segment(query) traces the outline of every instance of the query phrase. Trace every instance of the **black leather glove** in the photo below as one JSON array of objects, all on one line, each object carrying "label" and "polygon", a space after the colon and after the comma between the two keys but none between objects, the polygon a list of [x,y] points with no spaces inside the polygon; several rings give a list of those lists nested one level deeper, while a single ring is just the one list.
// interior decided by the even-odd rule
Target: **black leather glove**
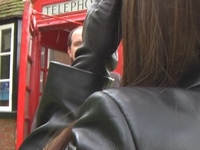
[{"label": "black leather glove", "polygon": [[121,40],[121,28],[120,23],[121,5],[122,1],[120,0],[95,0],[91,6],[88,10],[83,29],[83,44],[76,52],[76,58],[73,64],[75,67],[90,71],[96,74],[106,75],[110,71],[114,69],[116,65],[116,61],[111,61],[116,59],[114,59],[115,55],[111,56],[117,49]]}]

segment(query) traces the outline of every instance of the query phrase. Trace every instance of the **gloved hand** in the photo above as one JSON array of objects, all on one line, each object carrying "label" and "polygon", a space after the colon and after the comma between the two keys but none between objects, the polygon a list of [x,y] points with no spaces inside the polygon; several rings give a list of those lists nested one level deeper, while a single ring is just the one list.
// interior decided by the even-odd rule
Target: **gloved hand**
[{"label": "gloved hand", "polygon": [[96,74],[100,74],[105,76],[109,71],[113,70],[116,66],[116,58],[115,54],[113,54],[117,49],[121,40],[121,28],[120,23],[121,5],[122,1],[120,0],[95,0],[92,4],[91,6],[88,10],[83,29],[83,43],[81,47],[77,50],[75,55],[76,59],[72,65],[78,68],[90,71]]}]

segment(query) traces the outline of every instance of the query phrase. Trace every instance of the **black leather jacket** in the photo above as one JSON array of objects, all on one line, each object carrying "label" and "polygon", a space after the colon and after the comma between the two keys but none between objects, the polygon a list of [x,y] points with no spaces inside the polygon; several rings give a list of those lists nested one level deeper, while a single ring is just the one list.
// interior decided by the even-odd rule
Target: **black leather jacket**
[{"label": "black leather jacket", "polygon": [[[187,85],[183,88],[167,88],[133,87],[125,87],[113,89],[109,89],[97,92],[91,95],[81,107],[74,113],[77,120],[72,130],[72,134],[75,140],[66,147],[67,150],[199,150],[200,148],[200,73],[196,73],[193,78],[187,80]],[[29,150],[32,149],[41,148],[45,138],[49,139],[53,134],[48,133],[48,136],[45,131],[52,131],[61,129],[67,125],[71,114],[61,117],[63,115],[59,112],[51,116],[49,122],[48,122],[37,129],[31,134],[23,144],[21,148]]]}]

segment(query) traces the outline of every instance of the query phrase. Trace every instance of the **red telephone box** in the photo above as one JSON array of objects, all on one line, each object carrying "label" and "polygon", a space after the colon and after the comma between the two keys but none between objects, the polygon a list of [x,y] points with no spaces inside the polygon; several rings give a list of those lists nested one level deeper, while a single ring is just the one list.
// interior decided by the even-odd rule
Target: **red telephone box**
[{"label": "red telephone box", "polygon": [[[48,65],[50,60],[54,60],[66,63],[70,63],[70,59],[67,53],[67,38],[70,31],[77,26],[82,25],[86,15],[86,11],[87,7],[91,4],[93,0],[75,0],[71,1],[67,0],[34,0],[30,1],[26,0],[24,3],[24,9],[22,27],[22,37],[20,57],[19,76],[18,99],[17,127],[17,143],[16,148],[18,149],[20,145],[26,136],[30,133],[32,121],[40,99],[48,70]],[[122,70],[122,48],[120,45],[119,52],[119,63],[117,69],[114,71],[121,74]]]}]

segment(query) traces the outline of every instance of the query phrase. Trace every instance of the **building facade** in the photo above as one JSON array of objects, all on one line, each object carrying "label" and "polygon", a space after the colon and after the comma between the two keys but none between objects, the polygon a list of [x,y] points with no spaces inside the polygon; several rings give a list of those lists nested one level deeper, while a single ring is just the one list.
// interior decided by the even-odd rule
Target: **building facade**
[{"label": "building facade", "polygon": [[23,4],[21,0],[0,0],[0,57],[0,149],[4,150],[5,149],[14,150],[16,146],[16,132],[17,110],[17,95],[18,77],[18,73],[19,61],[20,57],[19,55],[20,51],[21,35],[21,28],[23,8]]}]

